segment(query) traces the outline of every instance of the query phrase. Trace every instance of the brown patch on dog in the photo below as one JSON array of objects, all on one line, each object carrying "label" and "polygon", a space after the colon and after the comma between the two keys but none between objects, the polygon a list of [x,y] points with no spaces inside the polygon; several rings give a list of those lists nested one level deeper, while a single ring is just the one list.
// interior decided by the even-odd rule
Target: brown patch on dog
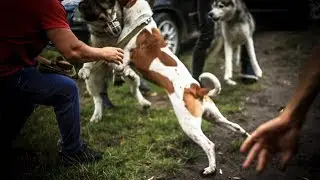
[{"label": "brown patch on dog", "polygon": [[133,6],[136,2],[138,0],[118,0],[119,4],[121,7],[122,9],[124,7],[129,8]]},{"label": "brown patch on dog", "polygon": [[174,92],[174,88],[172,82],[166,77],[154,71],[148,70],[153,60],[157,58],[166,66],[177,66],[176,61],[170,56],[160,49],[166,46],[165,41],[159,30],[153,27],[151,34],[147,29],[142,30],[142,31],[138,36],[136,42],[136,48],[133,48],[130,53],[130,57],[131,61],[140,72],[148,79],[152,81],[158,85],[164,88],[170,94]]},{"label": "brown patch on dog", "polygon": [[202,105],[202,100],[209,91],[210,90],[206,88],[202,88],[198,85],[196,84],[192,84],[191,83],[190,88],[185,88],[183,96],[183,101],[185,102],[185,106],[188,110],[193,116],[198,117],[202,116],[202,114],[203,110],[201,109]]}]

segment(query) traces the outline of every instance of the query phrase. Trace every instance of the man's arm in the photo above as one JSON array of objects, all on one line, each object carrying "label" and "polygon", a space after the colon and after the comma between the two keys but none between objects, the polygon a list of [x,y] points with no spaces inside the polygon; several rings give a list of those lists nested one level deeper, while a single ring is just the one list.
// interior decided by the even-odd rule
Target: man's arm
[{"label": "man's arm", "polygon": [[283,112],[282,115],[284,118],[290,121],[295,121],[294,124],[302,125],[304,121],[306,113],[307,113],[309,108],[313,102],[318,92],[320,85],[320,44],[313,49],[312,53],[304,67],[299,80],[299,84],[295,91],[293,95]]},{"label": "man's arm", "polygon": [[[100,60],[104,60],[107,61],[111,59],[109,58],[113,58],[111,53],[115,53],[115,55],[119,57],[113,57],[118,60],[121,61],[123,57],[121,51],[122,53],[122,50],[117,48],[110,48],[110,53],[104,49],[91,47],[87,45],[78,39],[73,33],[70,29],[64,28],[56,28],[58,29],[53,29],[47,30],[47,33],[48,37],[51,41],[55,47],[66,59],[84,63],[84,62],[88,62]],[[118,51],[118,54],[117,52],[113,51]]]},{"label": "man's arm", "polygon": [[70,29],[69,25],[66,18],[66,12],[64,8],[59,1],[55,0],[37,0],[39,8],[36,9],[36,14],[39,19],[39,23],[42,30],[46,31],[49,40],[53,43],[56,48],[66,59],[81,62],[87,62],[101,60],[118,63],[122,61],[123,55],[122,49],[109,47],[101,48],[96,48],[90,47],[84,43],[79,40],[73,33]]}]

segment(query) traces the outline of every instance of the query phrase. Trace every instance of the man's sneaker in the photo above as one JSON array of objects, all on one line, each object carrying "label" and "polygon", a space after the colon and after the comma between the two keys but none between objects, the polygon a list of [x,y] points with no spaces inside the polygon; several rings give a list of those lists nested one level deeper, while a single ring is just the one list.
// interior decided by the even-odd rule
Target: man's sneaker
[{"label": "man's sneaker", "polygon": [[256,83],[258,81],[258,77],[256,76],[254,72],[251,64],[249,60],[247,59],[241,59],[241,68],[240,77],[243,83],[245,84],[249,84]]},{"label": "man's sneaker", "polygon": [[84,164],[97,161],[102,159],[102,153],[100,152],[95,151],[90,148],[85,144],[84,144],[82,148],[82,149],[77,152],[72,154],[68,154],[61,151],[59,153],[60,158],[61,156],[61,160],[64,165],[68,166],[76,164]]},{"label": "man's sneaker", "polygon": [[239,75],[241,79],[244,84],[252,84],[257,82],[258,81],[258,77],[254,75],[242,74]]}]

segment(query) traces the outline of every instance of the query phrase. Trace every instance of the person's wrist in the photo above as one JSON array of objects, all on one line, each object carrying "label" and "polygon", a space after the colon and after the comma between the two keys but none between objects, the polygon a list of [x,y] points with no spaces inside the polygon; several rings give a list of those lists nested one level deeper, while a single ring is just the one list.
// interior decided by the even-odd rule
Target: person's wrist
[{"label": "person's wrist", "polygon": [[304,121],[305,117],[305,115],[300,113],[301,112],[291,111],[293,110],[284,109],[284,110],[279,116],[282,122],[286,124],[287,126],[291,126],[300,129]]},{"label": "person's wrist", "polygon": [[108,54],[105,50],[104,48],[99,48],[98,51],[99,49],[99,53],[101,57],[101,60],[105,61],[109,61]]}]

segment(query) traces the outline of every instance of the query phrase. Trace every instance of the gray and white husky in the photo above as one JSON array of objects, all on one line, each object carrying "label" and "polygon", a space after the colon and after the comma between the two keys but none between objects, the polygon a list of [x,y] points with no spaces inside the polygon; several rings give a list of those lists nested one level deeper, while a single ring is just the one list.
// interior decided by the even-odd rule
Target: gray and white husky
[{"label": "gray and white husky", "polygon": [[[98,47],[115,46],[120,35],[122,31],[123,22],[122,17],[122,10],[117,0],[82,0],[79,4],[79,10],[83,19],[85,20],[88,26],[90,34],[90,42],[93,47]],[[94,112],[90,120],[91,121],[98,121],[102,119],[103,108],[105,107],[109,108],[113,106],[110,101],[107,94],[107,84],[106,80],[113,76],[113,68],[108,63],[92,62],[84,63],[82,68],[79,70],[78,75],[80,78],[85,80],[87,90],[93,98],[94,104]]]},{"label": "gray and white husky", "polygon": [[253,34],[255,30],[255,23],[254,19],[252,15],[248,10],[245,4],[242,0],[213,0],[211,11],[208,14],[208,15],[216,25],[216,30],[215,34],[220,34],[220,35],[213,44],[215,45],[213,52],[214,55],[217,55],[224,47],[225,63],[225,68],[224,79],[228,85],[236,85],[237,83],[232,79],[233,69],[233,61],[234,59],[238,65],[240,61],[241,46],[245,44],[254,72],[257,77],[262,77],[262,71],[257,60],[255,51],[253,38]]}]

